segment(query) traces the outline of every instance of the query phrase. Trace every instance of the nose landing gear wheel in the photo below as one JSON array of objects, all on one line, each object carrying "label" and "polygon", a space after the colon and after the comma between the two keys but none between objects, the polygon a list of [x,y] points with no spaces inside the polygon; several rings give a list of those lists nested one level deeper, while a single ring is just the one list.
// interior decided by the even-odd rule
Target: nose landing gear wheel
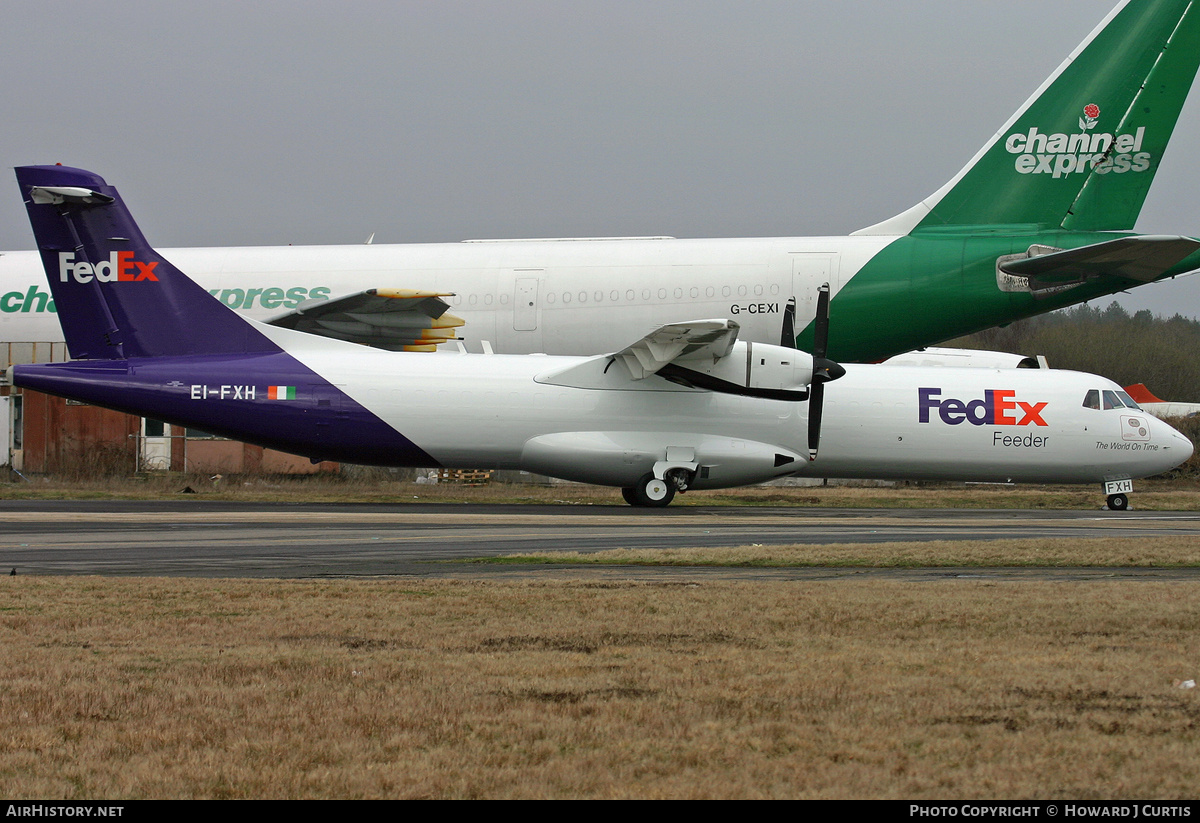
[{"label": "nose landing gear wheel", "polygon": [[1123,511],[1127,509],[1128,505],[1128,497],[1124,494],[1113,494],[1108,496],[1107,500],[1108,508],[1115,511]]},{"label": "nose landing gear wheel", "polygon": [[622,490],[623,496],[632,505],[644,507],[664,507],[670,504],[675,494],[675,486],[668,481],[656,479],[653,474],[649,473],[641,478],[633,488]]}]

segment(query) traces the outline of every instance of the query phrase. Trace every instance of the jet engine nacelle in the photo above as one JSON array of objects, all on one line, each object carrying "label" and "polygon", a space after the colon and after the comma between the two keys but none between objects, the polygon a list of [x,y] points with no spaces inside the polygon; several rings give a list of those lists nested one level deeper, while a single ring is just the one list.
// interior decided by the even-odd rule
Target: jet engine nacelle
[{"label": "jet engine nacelle", "polygon": [[678,361],[660,369],[659,374],[673,381],[711,390],[750,396],[778,399],[804,400],[807,396],[807,388],[813,380],[814,362],[812,355],[799,350],[769,344],[740,341],[734,345],[730,354],[715,361],[690,360]]},{"label": "jet engine nacelle", "polygon": [[659,477],[676,470],[687,471],[692,489],[723,488],[765,482],[791,473],[805,464],[805,460],[792,450],[761,442],[706,434],[667,432],[582,431],[545,434],[526,441],[521,457],[521,469],[573,481],[630,488],[645,474],[652,473]]}]

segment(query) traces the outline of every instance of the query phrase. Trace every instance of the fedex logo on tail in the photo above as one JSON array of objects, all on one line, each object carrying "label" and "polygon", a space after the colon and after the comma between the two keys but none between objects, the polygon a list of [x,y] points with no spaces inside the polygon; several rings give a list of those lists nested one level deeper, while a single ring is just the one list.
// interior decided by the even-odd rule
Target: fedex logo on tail
[{"label": "fedex logo on tail", "polygon": [[984,390],[984,397],[968,401],[952,398],[941,398],[942,388],[919,388],[919,423],[930,423],[931,412],[935,409],[943,422],[949,425],[957,425],[966,422],[976,426],[990,425],[1001,426],[1048,426],[1041,415],[1048,402],[1029,403],[1015,400],[1015,390]]},{"label": "fedex logo on tail", "polygon": [[135,253],[131,251],[111,252],[108,259],[93,263],[86,261],[76,261],[74,252],[59,252],[60,282],[66,283],[72,281],[83,284],[94,280],[101,282],[159,281],[153,270],[157,265],[157,261],[146,263],[132,259]]}]

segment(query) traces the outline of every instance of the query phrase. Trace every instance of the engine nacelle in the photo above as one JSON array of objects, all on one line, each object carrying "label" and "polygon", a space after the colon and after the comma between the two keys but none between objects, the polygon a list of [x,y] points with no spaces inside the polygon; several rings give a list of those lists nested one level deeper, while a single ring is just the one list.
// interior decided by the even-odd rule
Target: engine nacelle
[{"label": "engine nacelle", "polygon": [[794,349],[768,344],[739,341],[734,346],[730,354],[713,362],[690,360],[671,363],[659,370],[659,375],[674,382],[720,392],[773,399],[802,400],[807,397],[807,388],[813,379],[814,359],[810,354]]}]

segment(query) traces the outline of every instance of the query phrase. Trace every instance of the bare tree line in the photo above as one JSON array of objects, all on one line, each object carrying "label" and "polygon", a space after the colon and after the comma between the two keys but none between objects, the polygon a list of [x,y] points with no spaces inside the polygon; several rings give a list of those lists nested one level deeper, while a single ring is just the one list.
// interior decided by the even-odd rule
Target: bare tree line
[{"label": "bare tree line", "polygon": [[1143,382],[1149,390],[1164,400],[1179,402],[1200,402],[1200,322],[1178,315],[1166,319],[1143,310],[1131,315],[1115,301],[1102,309],[1085,304],[986,330],[947,342],[946,346],[1011,352],[1027,355],[1044,355],[1051,367],[1091,372],[1107,377],[1124,386]]}]

